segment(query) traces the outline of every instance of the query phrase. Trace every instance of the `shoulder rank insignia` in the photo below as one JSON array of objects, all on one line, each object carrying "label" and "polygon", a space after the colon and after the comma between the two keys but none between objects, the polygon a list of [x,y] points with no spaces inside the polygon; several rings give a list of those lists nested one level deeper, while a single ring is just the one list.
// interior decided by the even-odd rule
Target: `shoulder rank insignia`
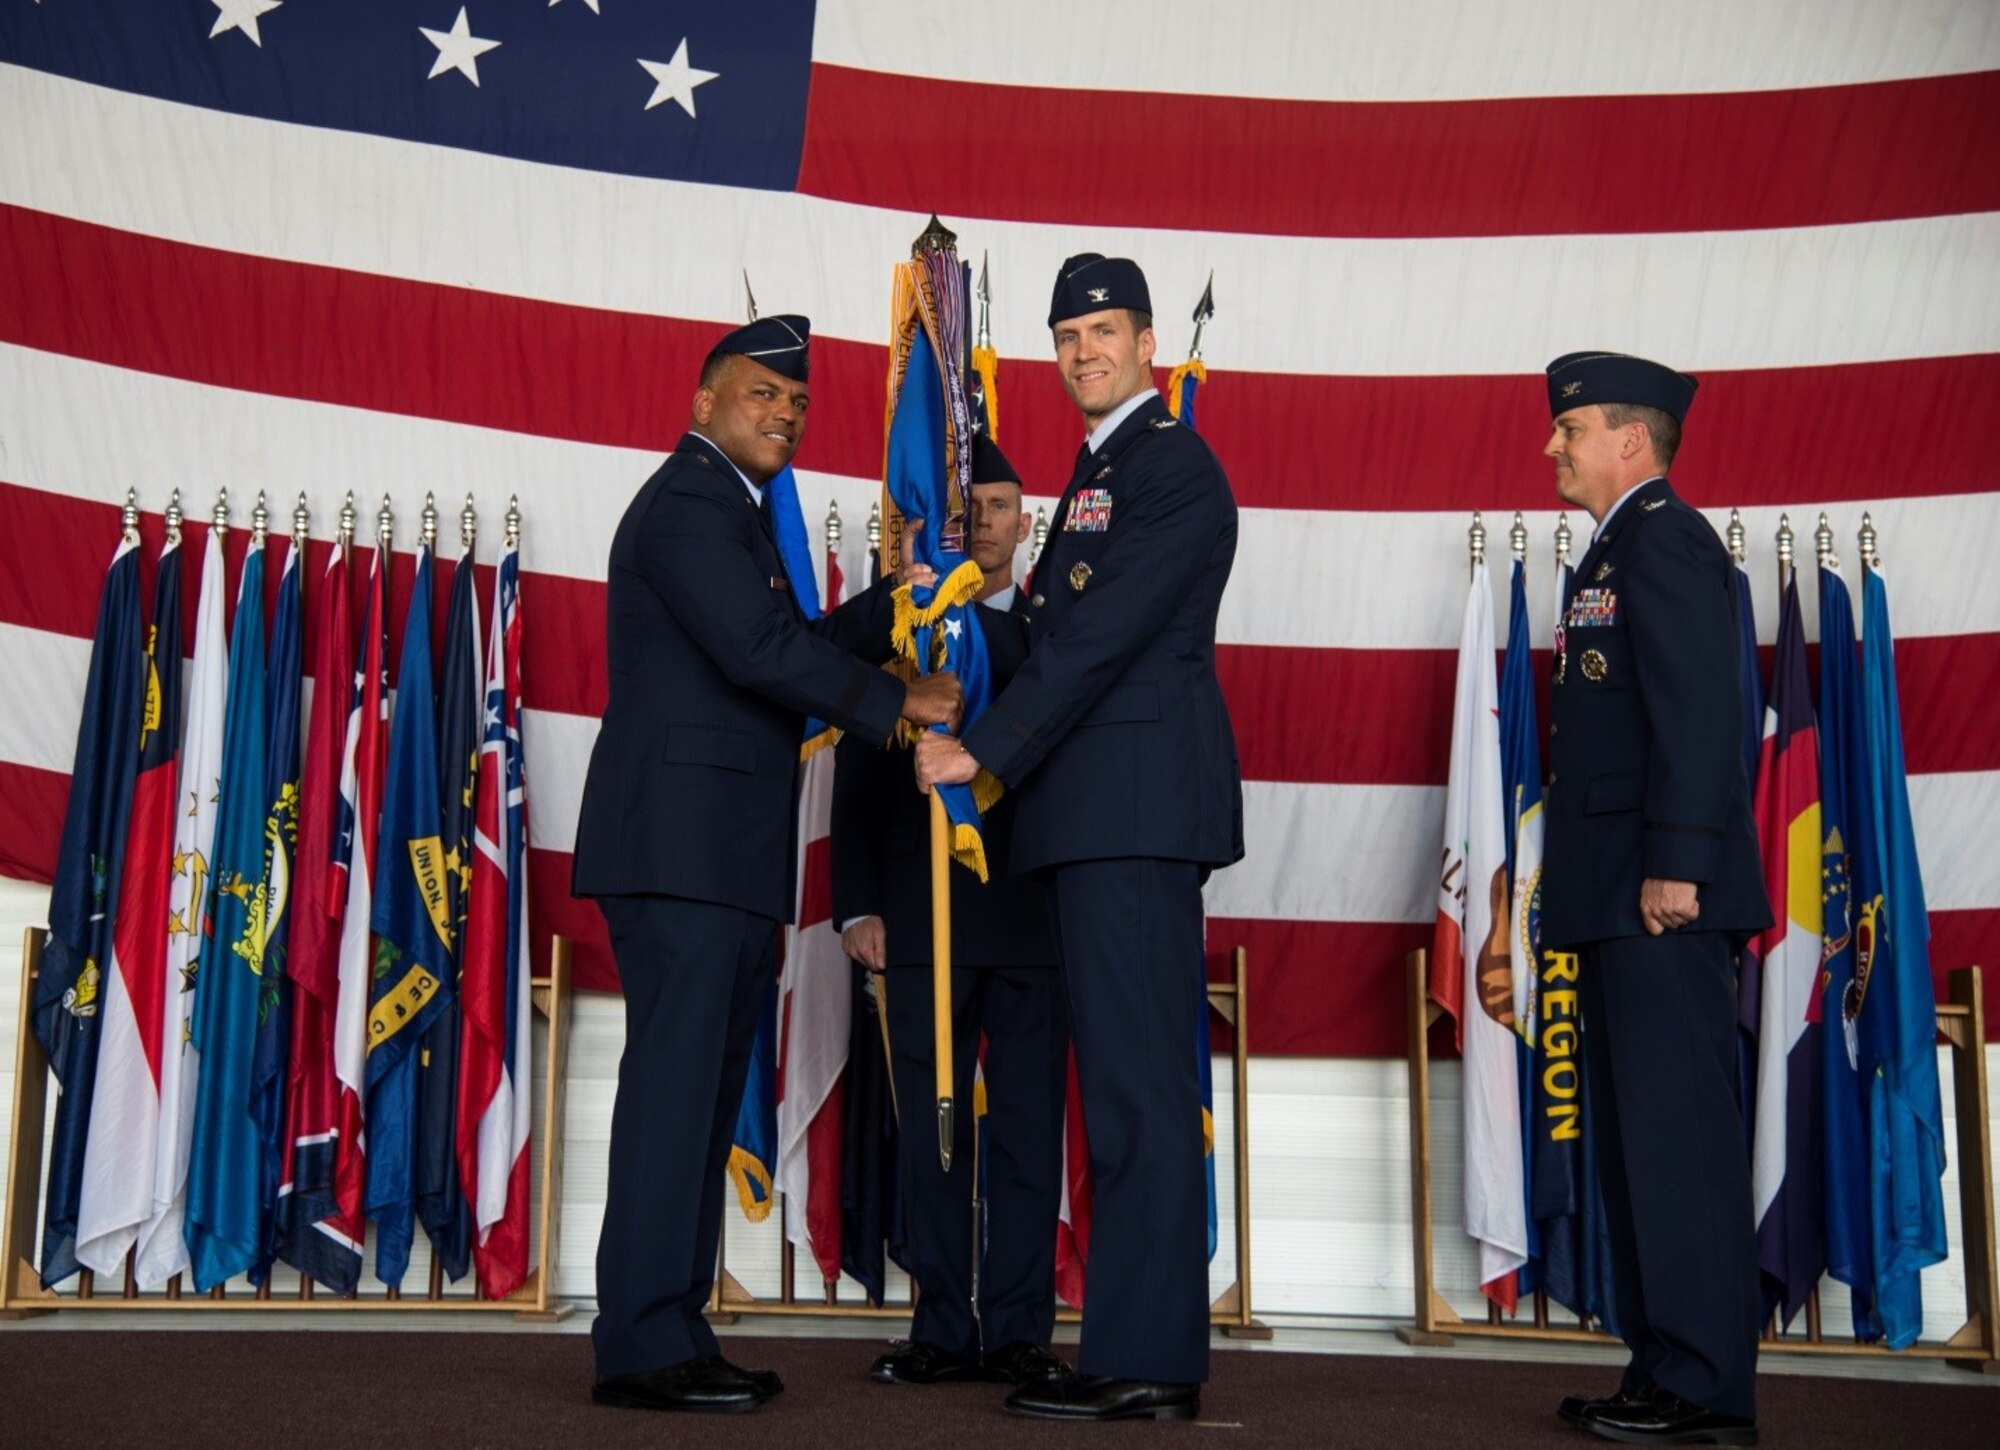
[{"label": "shoulder rank insignia", "polygon": [[1169,418],[1153,420],[1150,425],[1154,430],[1164,430],[1178,426],[1178,421],[1170,416]]},{"label": "shoulder rank insignia", "polygon": [[1093,572],[1088,563],[1080,561],[1072,566],[1068,578],[1073,591],[1081,593]]},{"label": "shoulder rank insignia", "polygon": [[1064,532],[1104,532],[1108,529],[1114,498],[1110,490],[1098,487],[1080,489],[1073,497],[1063,524]]},{"label": "shoulder rank insignia", "polygon": [[1648,501],[1641,505],[1643,511],[1652,512],[1664,507],[1668,500],[1661,498]]},{"label": "shoulder rank insignia", "polygon": [[1580,658],[1581,670],[1586,679],[1593,682],[1600,682],[1605,679],[1608,671],[1607,661],[1603,653],[1593,648],[1584,650]]},{"label": "shoulder rank insignia", "polygon": [[1610,575],[1613,571],[1613,567],[1608,561],[1599,565],[1593,575],[1593,581],[1601,581]]}]

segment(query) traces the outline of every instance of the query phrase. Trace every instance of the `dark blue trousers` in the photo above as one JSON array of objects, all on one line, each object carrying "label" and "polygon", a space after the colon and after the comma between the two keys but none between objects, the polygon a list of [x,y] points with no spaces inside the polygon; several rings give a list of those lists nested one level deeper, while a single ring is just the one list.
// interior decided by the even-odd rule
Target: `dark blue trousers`
[{"label": "dark blue trousers", "polygon": [[1760,1302],[1751,1178],[1738,1109],[1735,992],[1730,938],[1721,932],[1678,932],[1603,941],[1581,949],[1581,986],[1587,1080],[1601,1145],[1597,1158],[1614,1263],[1618,1313],[1632,1360],[1624,1379],[1628,1392],[1656,1386],[1714,1412],[1753,1418]]},{"label": "dark blue trousers", "polygon": [[598,1374],[609,1376],[643,1373],[717,1353],[717,1342],[703,1315],[716,1271],[725,1171],[754,1039],[757,1007],[774,968],[775,922],[734,908],[664,896],[601,897],[618,965],[626,1010],[627,1031],[611,1128],[607,1198],[597,1257],[598,1313],[592,1331]]},{"label": "dark blue trousers", "polygon": [[[935,1122],[934,986],[929,966],[887,971],[886,999],[901,1124],[899,1147],[907,1252],[920,1290],[910,1336],[968,1360],[1018,1342],[1049,1344],[1054,1321],[1054,1245],[1061,1190],[1062,1140],[1068,1041],[1067,1017],[1055,968],[956,968],[953,973],[955,1138],[951,1172],[940,1167]],[[980,1034],[986,1038],[986,1232],[976,1321],[972,1309],[974,1143],[973,1080]]]},{"label": "dark blue trousers", "polygon": [[1086,1374],[1179,1383],[1206,1382],[1209,1362],[1206,1176],[1196,1052],[1203,945],[1199,871],[1193,863],[1150,859],[1120,859],[1067,864],[1053,868],[1053,893],[1093,1177],[1093,1218],[1089,1242],[1079,1370]]}]

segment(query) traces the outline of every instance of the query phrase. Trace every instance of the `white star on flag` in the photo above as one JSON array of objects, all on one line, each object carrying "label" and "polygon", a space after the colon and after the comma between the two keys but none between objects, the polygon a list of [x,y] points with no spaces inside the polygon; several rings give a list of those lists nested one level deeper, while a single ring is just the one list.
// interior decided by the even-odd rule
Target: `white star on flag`
[{"label": "white star on flag", "polygon": [[947,618],[944,622],[947,638],[952,639],[959,638],[961,631],[961,620],[954,618]]},{"label": "white star on flag", "polygon": [[211,0],[218,12],[209,38],[214,39],[232,30],[240,31],[261,49],[259,17],[280,7],[282,0]]},{"label": "white star on flag", "polygon": [[466,7],[461,6],[453,28],[447,33],[420,27],[421,33],[438,48],[438,55],[426,79],[435,78],[449,70],[457,70],[476,86],[480,84],[476,63],[477,57],[499,46],[502,42],[475,37],[471,34]]},{"label": "white star on flag", "polygon": [[670,62],[664,63],[639,59],[639,63],[657,83],[644,109],[650,110],[670,99],[676,102],[692,119],[696,114],[694,89],[718,77],[719,73],[693,68],[689,62],[687,39],[683,37]]}]

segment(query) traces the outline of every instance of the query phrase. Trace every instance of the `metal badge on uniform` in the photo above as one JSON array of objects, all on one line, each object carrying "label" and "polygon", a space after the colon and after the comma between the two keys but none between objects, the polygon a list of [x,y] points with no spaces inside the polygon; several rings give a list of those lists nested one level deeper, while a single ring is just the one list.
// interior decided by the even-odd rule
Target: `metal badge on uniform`
[{"label": "metal badge on uniform", "polygon": [[1101,479],[1110,475],[1112,471],[1112,465],[1106,462],[1093,476],[1094,479]]},{"label": "metal badge on uniform", "polygon": [[1592,682],[1601,682],[1606,678],[1608,667],[1606,657],[1599,651],[1593,648],[1585,650],[1580,657],[1580,666],[1585,677]]},{"label": "metal badge on uniform", "polygon": [[1655,511],[1665,506],[1667,500],[1663,498],[1647,501],[1641,505],[1643,511],[1650,512]]},{"label": "metal badge on uniform", "polygon": [[1079,490],[1072,500],[1064,524],[1064,531],[1087,532],[1105,532],[1108,528],[1114,498],[1110,490],[1102,488],[1087,488]]},{"label": "metal badge on uniform", "polygon": [[1593,579],[1600,582],[1609,576],[1613,571],[1613,566],[1608,561],[1599,565],[1593,575]]},{"label": "metal badge on uniform", "polygon": [[1150,426],[1156,431],[1168,429],[1179,426],[1177,419],[1170,417],[1163,419],[1154,419]]},{"label": "metal badge on uniform", "polygon": [[1566,627],[1601,627],[1615,624],[1617,616],[1617,594],[1612,590],[1600,588],[1589,588],[1576,591],[1564,620]]},{"label": "metal badge on uniform", "polygon": [[1073,591],[1080,592],[1084,589],[1093,572],[1088,563],[1080,561],[1072,566],[1068,578]]}]

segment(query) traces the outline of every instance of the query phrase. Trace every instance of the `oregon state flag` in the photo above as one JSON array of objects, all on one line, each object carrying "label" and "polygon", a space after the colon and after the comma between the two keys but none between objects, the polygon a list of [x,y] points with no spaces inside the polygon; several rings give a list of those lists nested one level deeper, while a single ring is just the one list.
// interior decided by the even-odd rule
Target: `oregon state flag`
[{"label": "oregon state flag", "polygon": [[384,1284],[398,1287],[407,1268],[414,1229],[417,1053],[424,1034],[444,1006],[451,967],[452,933],[439,796],[431,645],[432,555],[427,543],[418,552],[389,734],[389,759],[375,863],[372,925],[376,938],[370,973],[366,1043],[367,1211],[377,1224],[376,1274]]}]

